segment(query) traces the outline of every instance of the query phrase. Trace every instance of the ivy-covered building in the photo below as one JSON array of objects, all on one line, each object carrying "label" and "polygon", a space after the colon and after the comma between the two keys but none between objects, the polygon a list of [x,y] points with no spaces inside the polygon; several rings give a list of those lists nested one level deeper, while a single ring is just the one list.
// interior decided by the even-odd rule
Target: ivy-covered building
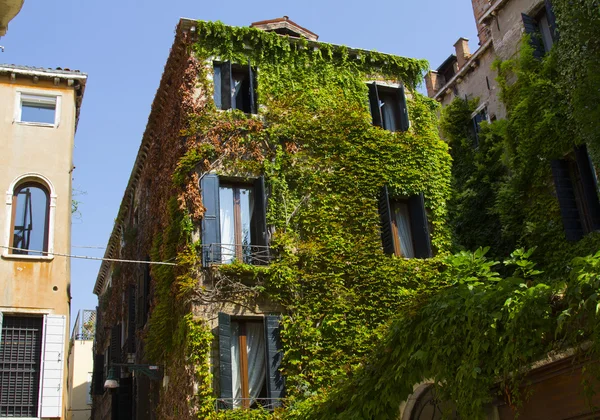
[{"label": "ivy-covered building", "polygon": [[[284,413],[348,377],[383,334],[387,324],[437,274],[450,247],[450,234],[446,224],[446,200],[449,195],[450,161],[447,146],[438,136],[436,117],[437,104],[414,90],[428,64],[424,61],[319,42],[317,35],[284,17],[241,27],[181,19],[138,153],[94,289],[99,301],[95,346],[93,419],[266,418]],[[119,381],[116,390],[104,389],[106,379]],[[158,365],[157,370],[121,364]]]}]

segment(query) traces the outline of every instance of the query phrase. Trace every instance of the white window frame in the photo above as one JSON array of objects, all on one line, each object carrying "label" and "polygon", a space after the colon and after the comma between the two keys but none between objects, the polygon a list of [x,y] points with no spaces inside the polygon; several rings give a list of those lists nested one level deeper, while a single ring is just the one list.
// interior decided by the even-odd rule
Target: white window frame
[{"label": "white window frame", "polygon": [[[13,121],[19,124],[33,126],[54,128],[58,128],[60,123],[61,111],[62,95],[58,94],[50,94],[46,91],[23,90],[21,91],[17,91],[15,99],[14,116]],[[41,122],[35,122],[21,121],[22,113],[22,106],[24,102],[34,103],[35,102],[47,104],[53,104],[55,107],[55,118],[53,124]]]},{"label": "white window frame", "polygon": [[[12,182],[6,192],[5,211],[5,229],[3,242],[4,246],[2,254],[2,258],[9,259],[46,260],[54,260],[54,244],[55,220],[57,196],[52,183],[43,175],[36,173],[28,173],[19,177]],[[25,182],[37,182],[47,187],[50,201],[49,203],[48,232],[48,243],[46,255],[32,255],[14,254],[9,251],[12,246],[11,235],[12,222],[13,224],[12,215],[13,195],[16,187]]]}]

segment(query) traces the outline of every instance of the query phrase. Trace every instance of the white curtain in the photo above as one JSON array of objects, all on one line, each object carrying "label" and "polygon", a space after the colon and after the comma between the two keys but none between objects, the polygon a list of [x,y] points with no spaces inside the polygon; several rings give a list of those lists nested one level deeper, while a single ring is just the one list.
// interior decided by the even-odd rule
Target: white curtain
[{"label": "white curtain", "polygon": [[265,336],[263,324],[258,322],[252,322],[246,324],[247,339],[246,337],[248,362],[249,395],[251,399],[250,406],[255,402],[255,400],[259,395],[263,387],[266,375],[265,356]]},{"label": "white curtain", "polygon": [[[265,354],[265,341],[263,324],[258,322],[248,322],[245,324],[246,334],[246,351],[248,363],[248,376],[249,394],[250,400],[247,406],[252,406],[263,388],[266,375]],[[238,322],[231,322],[231,354],[233,402],[233,407],[238,408],[242,406],[242,380],[240,368],[240,348],[239,344],[240,330],[240,326]]]},{"label": "white curtain", "polygon": [[384,122],[384,129],[394,132],[396,131],[396,124],[393,106],[391,100],[386,100],[385,102],[381,102],[382,114]]},{"label": "white curtain", "polygon": [[409,212],[407,204],[402,202],[396,204],[394,213],[399,235],[400,245],[402,256],[406,258],[414,258],[414,250],[410,222]]},{"label": "white curtain", "polygon": [[225,264],[231,263],[235,256],[235,247],[231,245],[235,243],[234,222],[234,211],[233,188],[229,187],[221,187],[219,196],[220,204],[220,223],[221,243],[226,245],[221,247],[221,262]]}]

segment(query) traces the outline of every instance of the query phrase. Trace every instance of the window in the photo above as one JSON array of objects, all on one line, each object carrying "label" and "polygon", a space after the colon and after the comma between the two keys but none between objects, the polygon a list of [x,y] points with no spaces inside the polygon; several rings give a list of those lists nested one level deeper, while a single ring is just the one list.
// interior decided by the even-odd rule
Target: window
[{"label": "window", "polygon": [[556,193],[567,240],[576,241],[580,239],[586,234],[600,229],[600,204],[597,192],[597,181],[594,167],[590,159],[585,145],[574,147],[574,153],[566,158],[553,160],[551,164]]},{"label": "window", "polygon": [[284,380],[279,370],[282,356],[280,337],[280,324],[278,316],[266,316],[262,318],[232,318],[229,314],[219,313],[219,351],[220,397],[218,401],[218,407],[222,409],[263,407],[269,409],[279,406],[284,393]]},{"label": "window", "polygon": [[233,65],[228,61],[224,62],[215,62],[213,66],[214,70],[214,99],[216,107],[222,110],[237,109],[249,114],[257,114],[256,97],[256,80],[255,71],[249,61],[247,66]]},{"label": "window", "polygon": [[479,143],[479,134],[481,130],[481,123],[485,121],[485,122],[489,122],[489,119],[487,111],[487,107],[484,107],[476,111],[472,116],[472,125],[473,135],[474,147],[478,147]]},{"label": "window", "polygon": [[2,322],[2,327],[0,341],[0,417],[28,417],[33,418],[38,417],[38,403],[41,372],[41,361],[43,317],[12,316],[4,315]]},{"label": "window", "polygon": [[202,197],[205,210],[202,225],[203,262],[205,266],[212,264],[228,264],[235,260],[250,264],[266,264],[269,260],[266,221],[266,200],[264,178],[261,177],[248,184],[220,179],[216,174],[207,174],[201,180]]},{"label": "window", "polygon": [[522,14],[522,18],[524,26],[525,33],[529,34],[531,38],[531,45],[534,49],[534,56],[540,58],[551,49],[552,45],[558,40],[558,35],[555,18],[550,1],[546,0],[544,8],[540,12],[533,16]]},{"label": "window", "polygon": [[369,99],[372,118],[374,126],[381,127],[392,132],[408,130],[410,125],[404,88],[403,86],[396,88],[378,85],[375,81],[369,85]]},{"label": "window", "polygon": [[12,230],[11,234],[12,242],[12,254],[25,255],[47,255],[48,248],[49,222],[49,212],[50,208],[49,195],[47,189],[40,184],[33,182],[27,182],[16,187],[13,194],[12,203]]},{"label": "window", "polygon": [[17,111],[18,112],[16,120],[23,123],[29,123],[39,125],[43,125],[54,126],[58,125],[58,112],[57,112],[59,101],[57,96],[49,96],[20,93],[19,105]]},{"label": "window", "polygon": [[401,199],[390,199],[387,187],[383,187],[379,199],[379,209],[381,221],[381,231],[383,247],[386,254],[407,258],[428,258],[432,256],[432,252],[426,211],[425,211],[423,194]]}]

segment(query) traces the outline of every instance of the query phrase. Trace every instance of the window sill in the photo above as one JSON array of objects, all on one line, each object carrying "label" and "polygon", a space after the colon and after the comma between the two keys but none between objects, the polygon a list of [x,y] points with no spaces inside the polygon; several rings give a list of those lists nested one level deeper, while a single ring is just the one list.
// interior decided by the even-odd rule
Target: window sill
[{"label": "window sill", "polygon": [[30,255],[14,254],[6,253],[6,252],[2,254],[2,258],[5,259],[23,260],[44,261],[51,261],[54,259],[54,255],[53,255],[49,253],[51,255]]},{"label": "window sill", "polygon": [[37,122],[31,122],[19,121],[15,121],[17,124],[27,126],[41,127],[50,128],[57,128],[58,126],[57,124],[53,124]]}]

